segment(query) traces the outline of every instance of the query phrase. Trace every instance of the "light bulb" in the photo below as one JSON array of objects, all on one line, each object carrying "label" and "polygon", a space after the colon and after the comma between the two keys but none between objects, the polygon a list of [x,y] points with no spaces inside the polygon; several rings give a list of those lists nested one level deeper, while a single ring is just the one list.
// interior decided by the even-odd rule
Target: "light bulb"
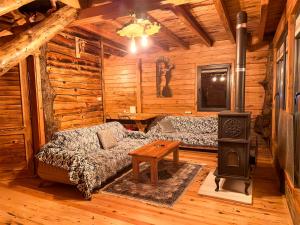
[{"label": "light bulb", "polygon": [[135,40],[133,37],[130,44],[130,49],[131,53],[134,53],[132,54],[136,53],[137,49],[136,45]]},{"label": "light bulb", "polygon": [[142,47],[147,47],[148,45],[148,37],[145,33],[144,35],[142,35],[141,39],[141,43]]},{"label": "light bulb", "polygon": [[213,77],[212,80],[214,82],[216,82],[217,81],[217,77]]},{"label": "light bulb", "polygon": [[221,82],[225,81],[225,77],[223,75],[220,79]]}]

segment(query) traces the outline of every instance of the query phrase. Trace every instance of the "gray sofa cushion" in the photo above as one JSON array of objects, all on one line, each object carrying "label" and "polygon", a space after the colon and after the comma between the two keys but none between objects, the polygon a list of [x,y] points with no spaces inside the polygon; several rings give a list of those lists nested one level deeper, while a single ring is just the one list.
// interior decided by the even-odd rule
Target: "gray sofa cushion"
[{"label": "gray sofa cushion", "polygon": [[163,121],[159,121],[158,123],[161,129],[161,132],[164,133],[176,133],[177,131],[174,127],[171,121],[169,120],[161,120]]},{"label": "gray sofa cushion", "polygon": [[101,146],[105,149],[109,149],[116,146],[117,144],[116,138],[113,135],[111,130],[109,129],[105,129],[107,130],[99,130],[97,133],[97,135],[101,144]]}]

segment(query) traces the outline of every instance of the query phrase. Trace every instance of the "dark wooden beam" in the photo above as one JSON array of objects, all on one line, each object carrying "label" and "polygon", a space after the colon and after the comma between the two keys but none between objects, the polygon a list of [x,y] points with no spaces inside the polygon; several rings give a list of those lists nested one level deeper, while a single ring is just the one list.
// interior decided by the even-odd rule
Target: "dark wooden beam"
[{"label": "dark wooden beam", "polygon": [[172,10],[175,14],[185,25],[196,33],[198,34],[202,41],[206,46],[212,46],[212,41],[206,33],[202,28],[194,17],[191,13],[189,9],[186,5],[182,5],[180,6],[172,7]]},{"label": "dark wooden beam", "polygon": [[5,0],[3,1],[4,0],[0,1],[0,16],[1,16],[14,10],[18,9],[20,7],[33,1],[34,0],[17,0],[19,1],[13,0]]},{"label": "dark wooden beam", "polygon": [[252,35],[251,40],[252,41],[248,44],[251,45],[251,48],[258,48],[255,46],[260,46],[263,41],[264,37],[265,30],[267,18],[268,14],[269,0],[261,0],[260,11],[260,20],[258,28],[256,33]]},{"label": "dark wooden beam", "polygon": [[141,13],[145,13],[152,10],[165,8],[169,8],[173,6],[185,4],[190,3],[195,3],[199,0],[150,0],[130,0],[114,1],[108,2],[110,1],[105,1],[101,5],[102,1],[96,0],[93,4],[99,5],[94,7],[90,7],[81,11],[79,16],[79,20],[78,24],[95,23],[99,22],[103,20],[111,19],[115,19],[119,17],[127,16],[133,11],[137,13],[137,14]]},{"label": "dark wooden beam", "polygon": [[223,25],[227,33],[229,38],[232,43],[235,43],[235,31],[234,27],[233,27],[227,10],[223,0],[214,0],[214,4],[220,18],[221,22]]},{"label": "dark wooden beam", "polygon": [[185,49],[189,49],[189,44],[184,42],[184,41],[177,36],[175,34],[162,24],[156,19],[149,14],[147,14],[147,17],[151,20],[149,21],[155,22],[159,24],[160,24],[161,27],[160,32],[163,32],[168,38],[170,40],[177,45],[180,46]]},{"label": "dark wooden beam", "polygon": [[258,42],[261,42],[263,39],[265,31],[266,24],[267,20],[269,4],[269,0],[261,0],[260,13],[260,23],[258,29]]},{"label": "dark wooden beam", "polygon": [[77,10],[69,6],[65,6],[57,11],[41,22],[30,29],[20,33],[18,36],[11,41],[1,46],[0,57],[0,76],[7,72],[10,68],[14,66],[27,57],[35,51],[42,45],[48,41],[52,38],[59,32],[65,28],[69,23],[76,19],[77,15]]}]

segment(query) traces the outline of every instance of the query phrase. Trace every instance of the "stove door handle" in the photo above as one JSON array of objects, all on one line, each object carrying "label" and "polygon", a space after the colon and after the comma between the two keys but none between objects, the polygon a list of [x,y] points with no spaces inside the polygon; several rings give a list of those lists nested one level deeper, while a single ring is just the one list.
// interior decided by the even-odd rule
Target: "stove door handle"
[{"label": "stove door handle", "polygon": [[300,92],[296,92],[294,102],[295,106],[297,106],[299,98],[298,100],[299,95],[300,97]]}]

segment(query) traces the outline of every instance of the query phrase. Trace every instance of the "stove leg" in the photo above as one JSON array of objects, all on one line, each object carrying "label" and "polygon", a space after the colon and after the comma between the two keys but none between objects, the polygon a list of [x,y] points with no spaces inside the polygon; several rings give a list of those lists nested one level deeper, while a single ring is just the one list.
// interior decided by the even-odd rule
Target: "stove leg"
[{"label": "stove leg", "polygon": [[219,186],[220,178],[219,177],[215,177],[216,188],[215,191],[218,192],[219,190]]},{"label": "stove leg", "polygon": [[249,195],[248,190],[248,189],[250,185],[250,180],[246,181],[245,182],[245,194],[248,195]]}]

